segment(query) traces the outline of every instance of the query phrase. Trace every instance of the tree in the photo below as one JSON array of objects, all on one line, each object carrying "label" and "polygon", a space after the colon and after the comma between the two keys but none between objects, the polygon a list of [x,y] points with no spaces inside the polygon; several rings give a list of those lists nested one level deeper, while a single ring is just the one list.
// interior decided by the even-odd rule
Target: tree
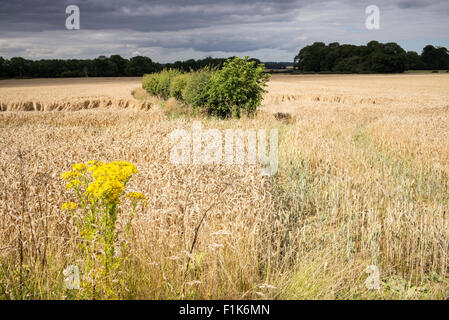
[{"label": "tree", "polygon": [[9,72],[10,77],[19,77],[17,78],[29,77],[30,75],[29,70],[30,72],[30,61],[20,57],[14,57],[10,59],[9,64]]},{"label": "tree", "polygon": [[407,66],[407,57],[406,53],[398,44],[394,43],[388,43],[376,45],[376,48],[368,55],[367,60],[365,64],[365,69],[371,71],[381,73],[401,73],[405,71]]},{"label": "tree", "polygon": [[315,72],[330,71],[358,73],[367,72],[381,72],[385,73],[402,72],[406,69],[407,63],[407,56],[404,50],[400,46],[395,43],[389,43],[383,44],[376,41],[371,41],[366,46],[344,45],[337,43],[331,43],[327,46],[321,42],[317,42],[300,50],[299,54],[295,58],[295,65],[299,70],[307,72]]},{"label": "tree", "polygon": [[132,58],[131,58],[125,70],[126,75],[129,76],[144,76],[142,75],[160,71],[163,67],[161,65],[153,62],[150,58],[142,56],[137,56]]},{"label": "tree", "polygon": [[110,61],[115,64],[117,72],[116,72],[115,76],[125,76],[126,74],[125,70],[129,62],[128,60],[123,58],[119,55],[113,55],[110,57]]},{"label": "tree", "polygon": [[303,71],[310,71],[317,72],[321,71],[321,61],[325,59],[327,51],[326,45],[322,42],[316,42],[310,46],[303,48],[295,58],[294,61],[298,68]]},{"label": "tree", "polygon": [[243,59],[236,57],[234,59],[230,59],[225,62],[223,68],[215,73],[211,79],[208,91],[208,99],[206,105],[207,112],[214,115],[224,117],[232,116],[239,117],[243,114],[250,115],[254,114],[257,108],[261,103],[263,97],[264,89],[269,78],[268,74],[264,73],[264,65],[260,64],[256,64],[256,61],[250,61],[248,56]]},{"label": "tree", "polygon": [[6,60],[2,57],[0,57],[0,78],[7,78],[8,76],[8,67],[7,60]]},{"label": "tree", "polygon": [[413,51],[409,51],[405,54],[407,54],[407,69],[410,70],[420,70],[425,69],[425,66],[421,59],[420,55],[417,52]]},{"label": "tree", "polygon": [[421,57],[422,61],[425,65],[426,69],[433,70],[445,69],[449,69],[449,55],[448,50],[444,47],[438,47],[436,48],[431,45],[427,45],[423,50]]}]

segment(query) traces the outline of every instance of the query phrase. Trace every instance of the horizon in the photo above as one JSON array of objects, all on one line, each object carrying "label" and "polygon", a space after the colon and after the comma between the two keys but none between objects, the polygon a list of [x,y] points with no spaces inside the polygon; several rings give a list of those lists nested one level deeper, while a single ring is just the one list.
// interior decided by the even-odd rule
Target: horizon
[{"label": "horizon", "polygon": [[[50,58],[34,59],[30,59],[20,56],[9,57],[5,57],[0,54],[0,58],[1,57],[8,59],[20,57],[18,58],[24,58],[28,60],[36,61],[41,60],[92,60],[97,59],[102,57],[109,58],[114,55],[118,55],[125,59],[130,59],[134,57],[132,56],[128,57],[124,57],[117,53],[113,53],[109,55],[100,55],[95,57],[79,58]],[[176,62],[185,62],[192,59],[192,58],[187,57],[182,60],[178,60],[169,62],[160,62],[153,59],[153,57],[147,56],[143,56],[151,59],[154,63],[158,63],[162,65],[172,64]],[[260,63],[269,63],[290,64],[294,64],[294,59],[291,61],[265,61],[261,60]],[[219,59],[227,59],[232,58],[232,56],[224,57],[226,56],[218,57],[214,57],[208,56],[203,58],[193,59],[197,61],[204,59],[210,58]],[[409,50],[415,52],[420,56],[423,51],[424,47],[419,51]],[[340,46],[345,45],[355,45],[348,43],[339,43]],[[435,48],[442,47],[437,45],[429,44],[435,47]],[[312,45],[312,43],[304,46],[303,48]],[[252,60],[254,57],[249,56]],[[326,43],[324,44],[328,45],[331,43]],[[409,51],[404,49],[407,53]],[[317,43],[322,41],[316,41]],[[361,46],[366,45],[365,43]]]},{"label": "horizon", "polygon": [[[99,56],[120,55],[125,58],[142,55],[162,64],[191,59],[199,60],[207,57],[220,58],[234,56],[249,56],[265,62],[291,62],[300,49],[315,42],[363,45],[372,40],[383,42],[396,42],[407,51],[415,51],[419,54],[426,45],[449,47],[449,1],[435,1],[363,1],[354,5],[346,0],[330,1],[320,1],[310,4],[303,0],[283,1],[261,0],[243,2],[220,0],[211,5],[206,0],[190,1],[168,0],[143,1],[139,0],[111,1],[104,3],[97,0],[62,1],[58,4],[47,0],[17,2],[5,0],[0,10],[0,55],[6,59],[19,56],[30,60],[51,59],[92,59]],[[79,7],[80,29],[71,30],[66,29],[66,21],[71,14],[65,11],[70,4]],[[368,29],[365,24],[370,15],[366,10],[371,4],[379,8],[379,29]]]}]

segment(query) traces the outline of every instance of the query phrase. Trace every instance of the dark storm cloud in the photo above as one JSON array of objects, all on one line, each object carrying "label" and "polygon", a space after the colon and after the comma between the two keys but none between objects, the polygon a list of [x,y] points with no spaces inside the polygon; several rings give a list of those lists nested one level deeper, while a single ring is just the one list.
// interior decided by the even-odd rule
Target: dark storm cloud
[{"label": "dark storm cloud", "polygon": [[5,0],[0,10],[0,22],[1,30],[30,31],[59,30],[63,27],[66,16],[65,9],[69,4],[76,4],[82,13],[82,23],[84,28],[91,29],[121,29],[125,28],[138,31],[169,31],[209,26],[213,24],[231,24],[235,23],[263,21],[267,19],[276,21],[293,9],[297,9],[301,4],[293,0],[275,1],[271,0],[241,1],[227,0],[213,1],[201,0],[197,1],[181,0],[162,1],[158,0],[150,1],[134,0],[114,1],[83,0],[73,1],[61,1],[35,0],[17,1]]},{"label": "dark storm cloud", "polygon": [[[218,56],[241,55],[246,54],[266,60],[291,60],[300,48],[315,41],[331,42],[335,41],[362,44],[374,39],[381,41],[395,41],[412,49],[426,42],[449,45],[447,30],[449,30],[449,1],[445,0],[369,0],[363,1],[341,0],[326,1],[292,0],[154,0],[150,1],[136,0],[72,0],[68,1],[32,0],[2,0],[0,7],[0,56],[10,57],[16,55],[30,58],[73,57],[90,57],[117,53],[127,57],[142,54],[163,62],[179,59],[200,58],[207,55]],[[81,12],[81,30],[69,31],[65,29],[66,14],[64,9],[70,4],[78,5]],[[381,10],[381,30],[369,31],[364,27],[366,17],[365,8],[369,5],[378,5]]]}]

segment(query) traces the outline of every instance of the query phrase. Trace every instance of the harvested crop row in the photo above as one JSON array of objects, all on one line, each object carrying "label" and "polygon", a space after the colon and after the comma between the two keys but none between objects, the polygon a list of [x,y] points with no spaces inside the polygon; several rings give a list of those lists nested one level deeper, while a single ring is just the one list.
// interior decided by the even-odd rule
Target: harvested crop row
[{"label": "harvested crop row", "polygon": [[121,99],[99,98],[93,98],[91,99],[75,99],[56,101],[36,101],[14,102],[0,102],[0,111],[77,111],[86,109],[109,108],[149,110],[153,104],[149,101],[140,101],[133,99]]}]

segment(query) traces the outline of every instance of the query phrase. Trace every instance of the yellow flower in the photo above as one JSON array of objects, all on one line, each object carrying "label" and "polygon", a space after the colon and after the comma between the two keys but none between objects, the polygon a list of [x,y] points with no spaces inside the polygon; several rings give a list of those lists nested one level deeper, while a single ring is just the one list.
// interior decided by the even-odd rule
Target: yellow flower
[{"label": "yellow flower", "polygon": [[[119,204],[119,197],[124,193],[125,186],[131,177],[138,171],[135,165],[131,163],[123,161],[114,161],[109,163],[105,163],[101,161],[95,161],[91,160],[86,163],[79,163],[72,166],[72,171],[63,173],[62,178],[68,182],[66,186],[69,189],[76,188],[82,184],[79,178],[83,177],[91,181],[86,188],[85,193],[90,200],[99,201],[105,201],[112,204]],[[140,195],[134,200],[140,200],[144,199],[144,195]],[[92,173],[89,175],[86,173],[88,172]]]},{"label": "yellow flower", "polygon": [[86,190],[86,194],[91,198],[100,200],[102,199],[113,204],[118,204],[120,195],[123,193],[124,188],[124,184],[118,180],[108,179],[97,179],[89,185]]},{"label": "yellow flower", "polygon": [[146,198],[143,194],[136,192],[131,192],[129,193],[125,196],[133,201],[146,200]]},{"label": "yellow flower", "polygon": [[82,175],[78,172],[74,171],[67,171],[62,174],[61,177],[64,180],[69,180],[77,178],[78,178]]},{"label": "yellow flower", "polygon": [[86,163],[89,168],[88,167],[87,171],[91,172],[100,166],[104,164],[104,162],[103,161],[91,160]]},{"label": "yellow flower", "polygon": [[75,172],[82,172],[86,171],[87,167],[87,165],[83,163],[79,163],[72,166],[72,171]]},{"label": "yellow flower", "polygon": [[70,180],[69,183],[66,184],[66,188],[69,190],[70,189],[75,188],[81,185],[81,181],[77,179],[72,179],[74,180]]},{"label": "yellow flower", "polygon": [[135,165],[126,162],[120,161],[121,162],[115,161],[117,162],[112,162],[108,164],[102,164],[91,168],[93,178],[98,179],[117,180],[123,183],[125,183],[130,179],[132,175],[138,172]]},{"label": "yellow flower", "polygon": [[79,206],[76,203],[72,202],[68,203],[65,203],[63,204],[61,209],[63,210],[61,211],[66,211],[66,210],[70,211],[74,211]]}]

